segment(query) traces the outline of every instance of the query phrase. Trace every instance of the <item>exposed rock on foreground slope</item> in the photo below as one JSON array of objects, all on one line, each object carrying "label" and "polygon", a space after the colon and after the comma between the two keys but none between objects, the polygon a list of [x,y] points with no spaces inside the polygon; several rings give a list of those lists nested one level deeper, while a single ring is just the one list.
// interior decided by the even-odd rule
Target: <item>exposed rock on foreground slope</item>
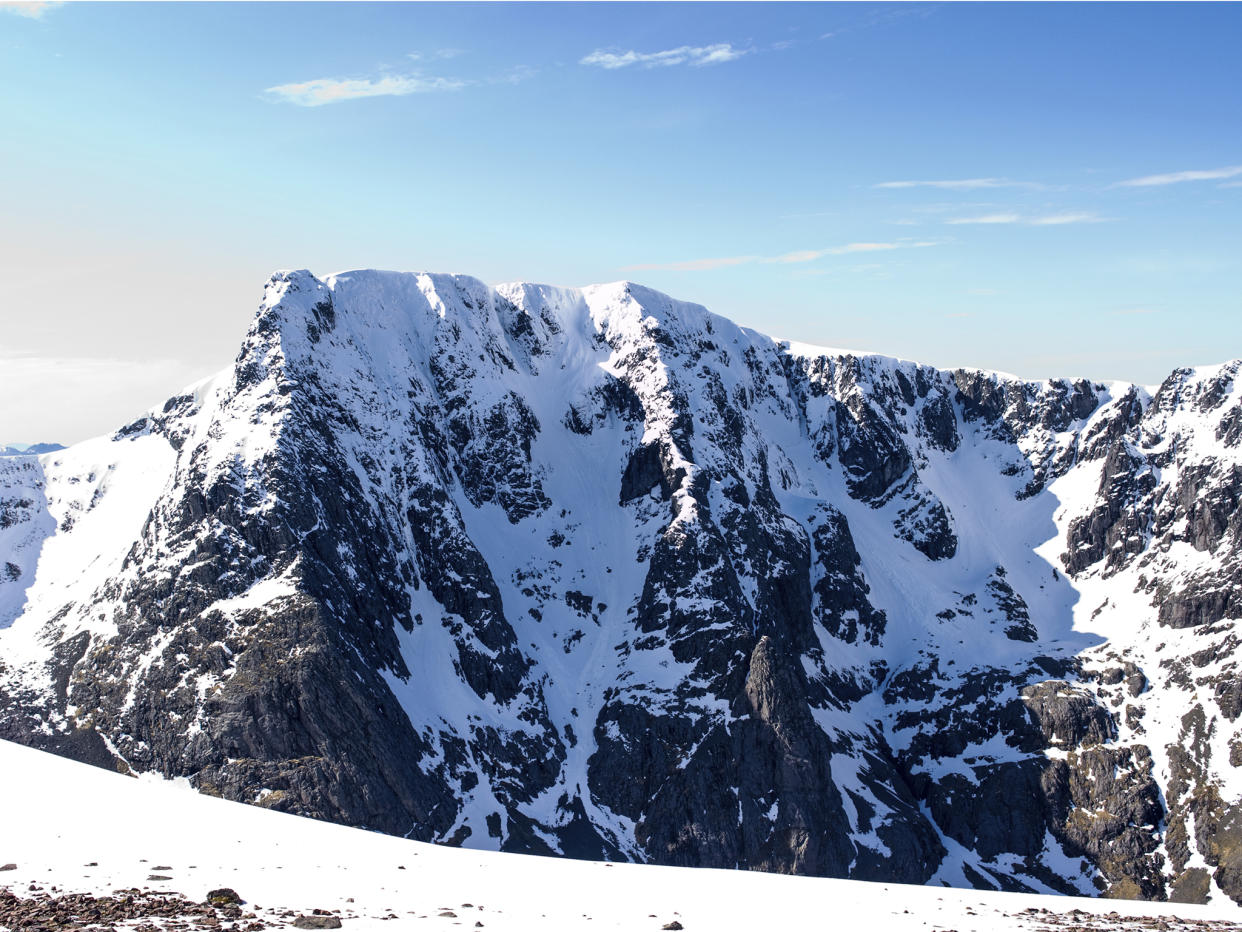
[{"label": "exposed rock on foreground slope", "polygon": [[186,776],[203,792],[425,840],[534,852],[891,880],[1196,900],[1224,893],[1242,902],[1242,686],[1235,664],[1242,484],[1242,364],[1174,372],[1158,390],[1082,381],[1034,382],[783,344],[634,284],[567,290],[524,284],[489,288],[467,277],[356,272],[321,279],[300,271],[275,275],[234,366],[111,436],[43,456],[0,460],[0,690],[0,736],[108,766]]}]

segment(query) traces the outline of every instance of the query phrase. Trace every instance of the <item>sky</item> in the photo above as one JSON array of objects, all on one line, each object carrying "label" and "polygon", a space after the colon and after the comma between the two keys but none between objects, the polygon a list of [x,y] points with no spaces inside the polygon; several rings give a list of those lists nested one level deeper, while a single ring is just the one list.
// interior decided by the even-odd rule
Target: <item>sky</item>
[{"label": "sky", "polygon": [[782,339],[896,355],[943,367],[972,366],[1034,378],[1080,376],[1158,384],[1173,368],[1242,357],[1242,4],[794,4],[0,3],[0,442],[75,441],[110,431],[233,360],[272,270],[307,267],[319,275],[359,267],[468,273],[492,284],[519,279],[567,285],[634,279]]}]

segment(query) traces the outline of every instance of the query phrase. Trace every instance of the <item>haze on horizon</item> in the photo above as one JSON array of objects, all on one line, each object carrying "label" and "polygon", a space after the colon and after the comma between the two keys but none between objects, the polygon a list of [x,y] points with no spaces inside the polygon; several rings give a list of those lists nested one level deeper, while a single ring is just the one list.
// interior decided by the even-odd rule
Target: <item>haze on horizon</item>
[{"label": "haze on horizon", "polygon": [[7,182],[0,206],[0,267],[5,285],[0,332],[0,443],[80,440],[110,431],[232,360],[272,270],[305,267],[320,275],[355,267],[464,272],[494,283],[519,279],[577,285],[631,278],[781,338],[1039,377],[1077,375],[1154,384],[1173,368],[1242,357],[1242,65],[1236,53],[1240,4],[498,4],[71,4],[0,2],[0,170]]}]

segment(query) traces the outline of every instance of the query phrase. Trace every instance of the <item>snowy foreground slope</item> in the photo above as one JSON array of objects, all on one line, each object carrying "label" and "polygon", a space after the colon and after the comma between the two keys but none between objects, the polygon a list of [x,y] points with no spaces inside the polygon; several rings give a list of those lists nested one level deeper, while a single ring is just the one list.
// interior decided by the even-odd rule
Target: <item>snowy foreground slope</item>
[{"label": "snowy foreground slope", "polygon": [[148,779],[135,780],[0,741],[0,789],[6,802],[5,826],[0,838],[0,860],[16,867],[0,874],[0,885],[26,897],[37,891],[108,893],[142,887],[201,901],[212,888],[234,888],[265,926],[287,926],[292,914],[339,910],[343,929],[388,928],[392,917],[428,928],[481,927],[499,932],[599,929],[656,930],[676,920],[688,931],[827,926],[833,928],[887,930],[957,929],[961,932],[1072,927],[1084,929],[1134,928],[1137,917],[1162,917],[1175,932],[1192,928],[1238,929],[1242,914],[1236,907],[1114,902],[713,870],[602,863],[485,852],[431,845],[290,816],[202,796],[182,786]]},{"label": "snowy foreground slope", "polygon": [[779,342],[630,282],[572,290],[520,283],[490,288],[468,277],[357,271],[319,279],[305,271],[275,274],[234,365],[109,436],[43,455],[0,459],[0,736],[113,769],[186,778],[203,793],[426,841],[508,851],[905,882],[1201,902],[1242,897],[1242,685],[1235,658],[1242,586],[1242,391],[1238,363],[1174,371],[1159,388],[1065,380],[1037,382]]}]

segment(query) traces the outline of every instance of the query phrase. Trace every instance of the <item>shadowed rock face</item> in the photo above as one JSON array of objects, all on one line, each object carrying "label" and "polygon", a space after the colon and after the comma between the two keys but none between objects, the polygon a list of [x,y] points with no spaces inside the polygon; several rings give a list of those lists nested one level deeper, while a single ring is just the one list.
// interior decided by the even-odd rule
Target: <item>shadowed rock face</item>
[{"label": "shadowed rock face", "polygon": [[523,284],[489,288],[467,277],[352,272],[322,280],[301,271],[275,275],[234,366],[101,441],[0,464],[0,735],[101,765],[187,777],[204,793],[442,843],[595,858],[1193,901],[1242,893],[1241,681],[1235,662],[1242,426],[1238,364],[1176,372],[1156,391],[1082,381],[1024,382],[975,371],[946,372],[881,357],[791,348],[632,283],[571,290]]}]

